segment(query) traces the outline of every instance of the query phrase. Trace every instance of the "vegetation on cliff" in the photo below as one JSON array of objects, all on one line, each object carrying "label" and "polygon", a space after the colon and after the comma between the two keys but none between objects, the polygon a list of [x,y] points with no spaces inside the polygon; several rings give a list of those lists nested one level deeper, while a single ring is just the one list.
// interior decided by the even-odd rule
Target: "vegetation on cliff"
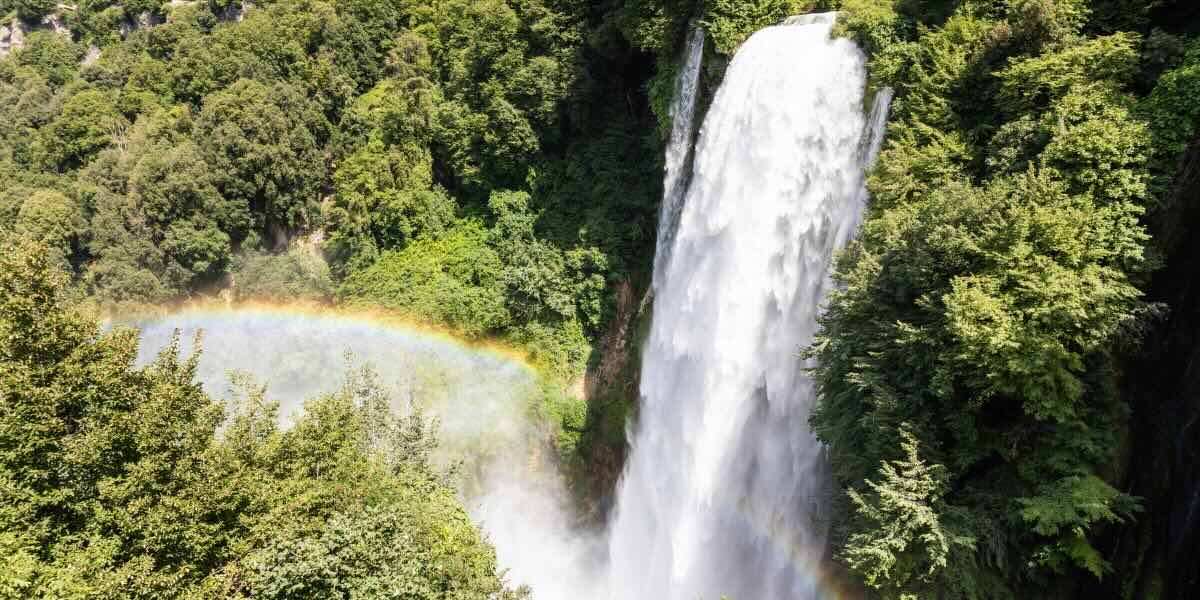
[{"label": "vegetation on cliff", "polygon": [[1086,2],[1082,0],[933,2],[877,0],[845,0],[841,28],[869,50],[874,84],[896,89],[886,146],[869,181],[872,200],[862,232],[840,259],[835,277],[842,287],[831,298],[821,334],[812,349],[821,396],[811,423],[829,447],[839,493],[834,545],[849,570],[883,597],[1004,598],[1050,592],[1084,573],[1100,579],[1112,570],[1097,540],[1111,526],[1137,518],[1141,500],[1126,494],[1118,473],[1129,408],[1117,392],[1121,350],[1138,346],[1141,331],[1163,308],[1143,302],[1140,289],[1154,266],[1155,251],[1145,224],[1161,211],[1175,166],[1196,125],[1196,100],[1180,92],[1197,84],[1188,39],[1148,27],[1148,3]]},{"label": "vegetation on cliff", "polygon": [[[354,298],[459,328],[466,334],[505,337],[527,346],[545,366],[570,378],[580,375],[605,317],[610,283],[643,276],[653,237],[660,151],[642,93],[633,50],[620,31],[626,7],[570,2],[381,1],[332,3],[291,0],[256,4],[229,20],[223,6],[195,3],[171,5],[80,5],[70,34],[36,32],[0,66],[0,166],[5,226],[18,225],[55,246],[79,290],[105,304],[170,302],[237,284],[244,270],[253,284],[240,295],[278,296],[266,284],[316,297]],[[265,265],[262,253],[281,255],[308,239],[329,263],[330,284],[310,285],[276,280],[293,267]],[[435,269],[424,290],[398,294],[387,289],[390,273]],[[102,28],[98,23],[114,10],[128,24],[148,10],[158,25]],[[467,273],[454,268],[470,251],[479,253]],[[21,6],[18,13],[45,13],[54,7]],[[454,308],[465,297],[478,306]]]}]

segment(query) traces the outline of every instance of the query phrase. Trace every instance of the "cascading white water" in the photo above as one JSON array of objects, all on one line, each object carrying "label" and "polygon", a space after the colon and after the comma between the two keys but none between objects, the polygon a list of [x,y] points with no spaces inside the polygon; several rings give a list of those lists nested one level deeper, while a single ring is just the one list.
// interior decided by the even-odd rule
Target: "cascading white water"
[{"label": "cascading white water", "polygon": [[870,129],[862,113],[866,75],[863,55],[851,41],[830,39],[833,13],[796,18],[754,34],[736,53],[704,122],[677,225],[656,262],[653,325],[643,356],[641,409],[631,440],[631,454],[619,488],[609,547],[611,599],[718,599],[722,594],[738,600],[817,598],[816,569],[824,552],[826,530],[818,510],[826,487],[821,446],[806,424],[813,390],[798,353],[812,339],[834,252],[853,236],[865,204],[863,171],[877,150],[890,90],[877,94]]},{"label": "cascading white water", "polygon": [[672,126],[665,150],[664,191],[660,209],[660,216],[656,247],[654,278],[654,287],[660,285],[659,276],[663,271],[659,266],[669,256],[671,244],[682,207],[682,201],[689,180],[696,102],[698,95],[705,36],[703,29],[693,25],[689,33],[679,71],[676,76],[672,101],[669,114],[672,120]]}]

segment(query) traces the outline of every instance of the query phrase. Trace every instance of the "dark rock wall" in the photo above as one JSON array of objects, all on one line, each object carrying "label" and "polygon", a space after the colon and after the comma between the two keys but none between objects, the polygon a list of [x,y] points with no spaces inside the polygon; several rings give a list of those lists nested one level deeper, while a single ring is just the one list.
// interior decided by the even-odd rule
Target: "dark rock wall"
[{"label": "dark rock wall", "polygon": [[1116,571],[1102,581],[1097,598],[1157,598],[1177,600],[1200,598],[1200,138],[1195,139],[1183,160],[1168,214],[1161,215],[1154,232],[1165,259],[1165,267],[1154,274],[1147,290],[1147,300],[1166,304],[1169,312],[1148,329],[1140,352],[1127,361],[1123,388],[1131,408],[1131,444],[1129,458],[1129,492],[1143,499],[1144,511],[1110,540],[1109,552]]}]

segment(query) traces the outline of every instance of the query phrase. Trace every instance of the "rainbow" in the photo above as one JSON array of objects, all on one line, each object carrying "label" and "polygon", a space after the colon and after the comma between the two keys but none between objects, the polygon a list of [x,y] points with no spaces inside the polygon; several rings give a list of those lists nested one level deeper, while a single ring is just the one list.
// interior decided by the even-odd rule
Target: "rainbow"
[{"label": "rainbow", "polygon": [[213,398],[230,396],[230,373],[236,371],[247,373],[253,381],[267,385],[269,398],[281,401],[281,418],[297,415],[306,399],[338,389],[349,366],[370,365],[393,398],[420,398],[438,413],[449,435],[467,435],[467,422],[478,421],[479,412],[507,422],[527,420],[527,409],[543,378],[522,352],[495,340],[466,340],[445,329],[418,322],[385,311],[283,303],[249,303],[232,306],[216,303],[204,303],[111,318],[105,327],[132,327],[140,331],[139,365],[151,361],[179,332],[186,353],[190,352],[188,341],[202,332],[197,378]]},{"label": "rainbow", "polygon": [[[753,532],[759,539],[768,540],[771,553],[788,558],[784,564],[789,565],[789,570],[799,575],[798,579],[808,583],[812,592],[811,598],[818,600],[860,599],[866,596],[865,591],[851,580],[847,573],[839,571],[836,564],[827,556],[814,555],[811,549],[798,546],[787,538],[793,537],[779,530],[779,524],[770,515],[754,513],[738,502],[714,498],[713,510],[718,511],[731,526]],[[778,576],[777,572],[762,576]],[[814,519],[819,517],[814,513]]]},{"label": "rainbow", "polygon": [[102,320],[108,325],[142,327],[171,321],[184,323],[206,321],[236,324],[262,320],[297,320],[318,326],[336,324],[358,329],[387,331],[402,335],[432,340],[470,352],[488,354],[532,372],[536,371],[529,359],[527,352],[493,338],[467,339],[449,328],[410,318],[398,313],[379,308],[357,307],[338,307],[321,304],[301,302],[290,303],[249,301],[232,304],[214,301],[199,301],[173,306],[163,306],[123,315],[108,315]]}]

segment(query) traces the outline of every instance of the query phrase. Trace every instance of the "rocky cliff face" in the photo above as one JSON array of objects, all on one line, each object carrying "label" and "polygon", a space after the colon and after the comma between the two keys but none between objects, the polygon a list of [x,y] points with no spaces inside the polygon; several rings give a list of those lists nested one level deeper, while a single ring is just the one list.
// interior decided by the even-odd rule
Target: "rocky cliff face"
[{"label": "rocky cliff face", "polygon": [[120,24],[120,33],[123,38],[138,30],[149,28],[163,23],[164,19],[158,15],[147,11],[140,14],[135,18],[128,18]]},{"label": "rocky cliff face", "polygon": [[24,28],[24,23],[15,17],[10,24],[0,26],[0,58],[7,56],[15,49],[23,46],[25,33]]},{"label": "rocky cliff face", "polygon": [[1200,138],[1195,139],[1182,162],[1168,213],[1161,216],[1153,231],[1165,256],[1166,266],[1154,275],[1147,291],[1147,301],[1164,303],[1170,311],[1147,330],[1141,351],[1128,361],[1123,389],[1131,405],[1130,493],[1143,498],[1144,512],[1110,541],[1110,557],[1117,571],[1100,584],[1097,597],[1182,599],[1200,598],[1200,432],[1200,236],[1193,230],[1200,221]]},{"label": "rocky cliff face", "polygon": [[0,26],[0,58],[5,57],[13,51],[23,47],[28,34],[34,31],[49,31],[67,36],[71,33],[63,16],[63,11],[75,10],[75,7],[59,4],[56,10],[38,21],[33,22],[14,16],[10,22]]},{"label": "rocky cliff face", "polygon": [[615,286],[615,314],[606,331],[597,342],[593,359],[585,376],[584,389],[589,408],[584,430],[581,436],[581,457],[587,465],[576,477],[577,491],[587,517],[600,521],[612,506],[612,495],[625,462],[627,447],[625,436],[627,421],[637,407],[641,362],[640,358],[642,338],[649,322],[649,311],[641,300],[645,295],[645,291],[626,279]]},{"label": "rocky cliff face", "polygon": [[[28,34],[34,31],[50,31],[64,35],[72,35],[71,31],[62,15],[64,11],[77,10],[72,6],[60,4],[54,13],[47,15],[37,22],[31,22],[14,16],[11,22],[0,25],[0,59],[23,47]],[[120,36],[125,37],[134,32],[162,24],[166,21],[161,14],[146,11],[134,16],[128,16],[119,26]],[[246,10],[254,6],[248,2],[229,4],[217,16],[219,21],[242,21]],[[199,0],[170,0],[170,7],[193,4]],[[99,50],[91,48],[84,62],[94,61],[99,56]]]},{"label": "rocky cliff face", "polygon": [[0,58],[3,58],[12,52],[23,47],[28,34],[34,31],[50,31],[68,36],[70,31],[58,12],[45,16],[40,22],[31,23],[14,16],[10,23],[0,26]]},{"label": "rocky cliff face", "polygon": [[0,60],[15,50],[25,47],[25,36],[28,36],[31,29],[28,23],[21,19],[13,17],[12,22],[5,25],[0,25]]}]

